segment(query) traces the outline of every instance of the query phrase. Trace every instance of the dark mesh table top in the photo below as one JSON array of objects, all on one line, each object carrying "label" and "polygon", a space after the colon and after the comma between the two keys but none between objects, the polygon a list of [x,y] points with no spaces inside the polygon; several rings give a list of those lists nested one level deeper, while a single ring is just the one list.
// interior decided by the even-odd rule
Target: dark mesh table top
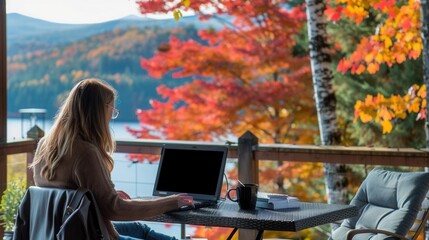
[{"label": "dark mesh table top", "polygon": [[282,231],[299,231],[304,229],[335,222],[341,220],[352,217],[357,216],[358,211],[356,207],[348,205],[329,204],[319,203],[301,203],[301,208],[280,210],[272,210],[256,208],[255,210],[240,210],[238,204],[230,201],[222,201],[216,206],[186,211],[169,212],[158,216],[144,219],[146,221],[177,223],[196,225],[226,227],[244,229],[271,230]]}]

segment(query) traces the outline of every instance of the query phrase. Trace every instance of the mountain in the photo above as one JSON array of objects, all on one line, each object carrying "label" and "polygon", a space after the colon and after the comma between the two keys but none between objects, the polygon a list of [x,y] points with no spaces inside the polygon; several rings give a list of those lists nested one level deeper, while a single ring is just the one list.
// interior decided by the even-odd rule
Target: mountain
[{"label": "mountain", "polygon": [[50,33],[61,30],[70,30],[83,27],[85,24],[64,24],[54,23],[34,18],[22,15],[16,13],[7,14],[7,20],[6,24],[7,28],[7,34],[8,40],[16,40],[22,37],[28,37],[34,35],[45,34]]},{"label": "mountain", "polygon": [[93,24],[69,24],[55,23],[29,17],[15,13],[7,14],[7,45],[8,55],[22,54],[29,51],[46,49],[53,45],[69,43],[97,34],[114,30],[131,28],[133,27],[142,29],[149,28],[156,28],[167,29],[182,28],[192,26],[197,29],[210,28],[218,29],[222,27],[222,23],[216,20],[203,21],[199,21],[197,16],[190,16],[184,17],[177,21],[173,19],[154,19],[145,17],[129,16],[116,20]]},{"label": "mountain", "polygon": [[170,73],[160,79],[155,79],[148,76],[146,71],[140,67],[140,58],[151,58],[156,51],[159,45],[168,41],[171,36],[184,40],[190,39],[205,44],[199,37],[197,33],[200,28],[218,28],[222,25],[215,21],[201,22],[195,17],[186,17],[178,21],[171,19],[157,20],[132,16],[112,21],[95,24],[61,24],[44,21],[15,14],[7,14],[8,93],[8,117],[19,117],[19,109],[26,108],[43,108],[47,110],[47,119],[54,116],[63,98],[77,81],[89,77],[101,78],[112,84],[119,92],[118,107],[122,111],[117,121],[137,121],[135,111],[140,108],[149,109],[151,99],[162,99],[156,94],[156,89],[159,85],[164,84],[169,87],[177,86],[193,79],[173,79]]}]

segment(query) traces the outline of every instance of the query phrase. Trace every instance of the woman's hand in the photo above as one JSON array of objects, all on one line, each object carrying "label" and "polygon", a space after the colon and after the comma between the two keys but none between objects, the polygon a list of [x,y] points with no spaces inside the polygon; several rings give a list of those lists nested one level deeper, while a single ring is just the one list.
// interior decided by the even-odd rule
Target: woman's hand
[{"label": "woman's hand", "polygon": [[120,190],[116,190],[116,191],[118,194],[120,198],[125,199],[131,199],[131,197],[125,192]]},{"label": "woman's hand", "polygon": [[193,206],[193,197],[188,195],[184,193],[180,194],[175,195],[177,196],[178,207],[180,207],[178,208],[185,206]]}]

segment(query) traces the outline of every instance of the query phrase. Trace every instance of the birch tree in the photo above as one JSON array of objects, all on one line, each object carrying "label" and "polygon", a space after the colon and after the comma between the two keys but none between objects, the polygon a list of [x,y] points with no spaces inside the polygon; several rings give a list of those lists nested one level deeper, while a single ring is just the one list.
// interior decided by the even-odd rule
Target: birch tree
[{"label": "birch tree", "polygon": [[[329,46],[327,39],[327,23],[324,17],[324,12],[326,7],[323,0],[306,0],[307,6],[307,10],[306,8],[310,56],[314,93],[314,98],[316,105],[320,135],[321,145],[339,145],[341,136],[338,126],[336,111],[336,99],[332,84],[333,76],[331,68],[331,58],[328,52]],[[346,168],[344,164],[324,163],[324,169],[326,189],[329,203],[347,203],[347,188]]]}]

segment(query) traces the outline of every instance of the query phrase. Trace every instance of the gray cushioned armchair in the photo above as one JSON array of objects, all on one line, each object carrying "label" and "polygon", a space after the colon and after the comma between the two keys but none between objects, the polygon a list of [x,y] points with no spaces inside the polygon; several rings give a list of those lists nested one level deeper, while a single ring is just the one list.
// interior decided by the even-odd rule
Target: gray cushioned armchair
[{"label": "gray cushioned armchair", "polygon": [[[358,207],[359,213],[357,217],[344,220],[340,227],[333,232],[332,239],[337,240],[350,239],[359,240],[363,239],[367,240],[396,239],[414,239],[413,233],[421,231],[422,224],[415,219],[427,219],[427,206],[422,206],[423,200],[427,201],[426,197],[429,189],[429,172],[398,172],[379,169],[374,169],[369,173],[367,177],[363,182],[350,204]],[[411,234],[408,233],[412,230]]]}]

